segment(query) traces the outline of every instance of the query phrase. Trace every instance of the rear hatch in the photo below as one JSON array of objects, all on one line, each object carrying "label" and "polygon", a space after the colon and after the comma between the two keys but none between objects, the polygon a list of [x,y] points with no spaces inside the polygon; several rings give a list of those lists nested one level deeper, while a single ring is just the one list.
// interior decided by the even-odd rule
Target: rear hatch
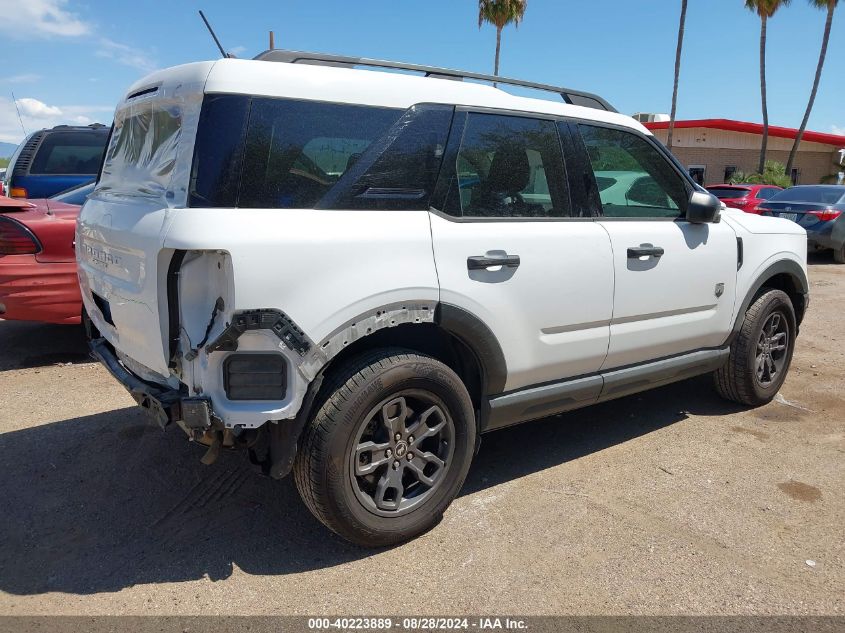
[{"label": "rear hatch", "polygon": [[58,126],[50,130],[41,131],[34,134],[24,143],[14,163],[10,181],[10,194],[17,197],[34,198],[45,198],[91,180],[96,174],[101,161],[109,129],[102,125],[94,124],[87,127]]},{"label": "rear hatch", "polygon": [[745,187],[731,186],[716,186],[707,188],[710,193],[714,195],[727,206],[739,208],[743,208],[747,205],[750,189]]},{"label": "rear hatch", "polygon": [[86,309],[103,336],[120,352],[162,377],[169,377],[167,278],[173,251],[163,248],[164,238],[174,213],[186,204],[195,133],[201,106],[205,81],[213,61],[181,66],[154,73],[130,88],[127,97],[118,107],[100,178],[95,189],[83,207],[77,228],[76,247],[83,298]]}]

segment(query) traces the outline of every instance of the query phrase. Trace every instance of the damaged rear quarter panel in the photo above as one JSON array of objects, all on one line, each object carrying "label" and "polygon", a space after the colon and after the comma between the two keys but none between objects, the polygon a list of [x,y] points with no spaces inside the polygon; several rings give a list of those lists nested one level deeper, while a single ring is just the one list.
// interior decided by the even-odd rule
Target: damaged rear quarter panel
[{"label": "damaged rear quarter panel", "polygon": [[229,402],[223,391],[222,364],[229,352],[200,353],[194,361],[183,361],[183,379],[193,394],[201,391],[212,398],[214,409],[228,426],[257,427],[267,421],[294,418],[309,384],[321,367],[347,344],[378,329],[406,323],[432,322],[439,293],[427,210],[387,213],[378,211],[185,208],[175,214],[164,244],[169,249],[206,252],[197,259],[186,258],[186,268],[180,280],[182,298],[180,309],[183,319],[183,353],[203,338],[216,298],[226,292],[225,307],[210,331],[209,342],[222,333],[237,311],[274,308],[288,315],[313,344],[304,357],[287,348],[272,331],[248,331],[238,339],[238,351],[276,351],[285,355],[290,365],[288,392],[284,402]]}]

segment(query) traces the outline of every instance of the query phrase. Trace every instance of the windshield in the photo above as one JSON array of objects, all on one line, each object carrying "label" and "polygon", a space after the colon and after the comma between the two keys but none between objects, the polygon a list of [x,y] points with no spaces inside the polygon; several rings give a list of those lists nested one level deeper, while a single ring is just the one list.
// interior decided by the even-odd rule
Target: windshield
[{"label": "windshield", "polygon": [[708,188],[708,192],[720,199],[732,199],[743,198],[749,195],[750,189],[739,187],[713,187]]},{"label": "windshield", "polygon": [[835,204],[845,201],[845,187],[841,186],[818,186],[798,186],[787,189],[780,192],[770,198],[770,202],[812,202],[826,204]]},{"label": "windshield", "polygon": [[81,205],[83,204],[88,196],[94,189],[94,182],[93,180],[83,184],[63,191],[50,197],[50,199],[68,204]]}]

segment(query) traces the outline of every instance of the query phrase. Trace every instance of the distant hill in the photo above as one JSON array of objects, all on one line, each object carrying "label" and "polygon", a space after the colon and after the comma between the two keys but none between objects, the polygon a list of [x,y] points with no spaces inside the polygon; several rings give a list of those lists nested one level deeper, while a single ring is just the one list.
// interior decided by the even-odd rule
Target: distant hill
[{"label": "distant hill", "polygon": [[0,158],[9,158],[15,150],[17,148],[17,144],[2,142],[0,142]]}]

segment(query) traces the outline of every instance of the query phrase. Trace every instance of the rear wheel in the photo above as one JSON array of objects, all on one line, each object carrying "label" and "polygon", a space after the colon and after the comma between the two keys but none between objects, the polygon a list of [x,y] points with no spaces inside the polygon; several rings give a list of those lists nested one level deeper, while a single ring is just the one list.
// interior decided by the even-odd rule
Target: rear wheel
[{"label": "rear wheel", "polygon": [[386,546],[407,540],[433,527],[462,487],[473,453],[476,432],[473,406],[461,379],[444,364],[430,357],[394,349],[373,352],[348,362],[335,372],[325,390],[325,400],[306,429],[295,465],[295,481],[304,502],[321,522],[344,538],[364,546]]},{"label": "rear wheel", "polygon": [[836,263],[845,264],[845,244],[844,244],[838,248],[833,250],[833,256]]},{"label": "rear wheel", "polygon": [[778,392],[784,381],[791,362],[797,330],[794,308],[788,296],[780,290],[769,289],[763,291],[748,309],[740,331],[731,346],[728,362],[714,374],[716,388],[722,397],[750,406],[758,406],[770,402]]}]

